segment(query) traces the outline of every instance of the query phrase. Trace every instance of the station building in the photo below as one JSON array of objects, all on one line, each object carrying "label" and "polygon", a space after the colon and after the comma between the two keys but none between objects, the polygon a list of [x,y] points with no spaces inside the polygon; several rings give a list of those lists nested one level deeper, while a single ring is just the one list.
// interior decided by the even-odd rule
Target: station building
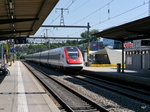
[{"label": "station building", "polygon": [[92,61],[92,64],[107,64],[107,67],[109,63],[110,67],[112,65],[116,66],[117,63],[121,63],[122,59],[121,58],[122,53],[121,49],[117,49],[109,48],[106,47],[106,48],[99,50],[95,52],[91,53],[92,59],[91,57]]},{"label": "station building", "polygon": [[[125,42],[124,46],[125,50],[124,55],[125,59],[124,60],[126,67],[126,69],[131,70],[150,70],[150,39],[145,39],[143,40],[134,40]],[[122,55],[121,46],[119,42],[118,44],[114,44],[113,48],[104,48],[99,49],[96,51],[90,51],[91,57],[92,64],[107,64],[114,65],[112,64],[122,63],[122,58],[121,60]]]},{"label": "station building", "polygon": [[[114,40],[104,38],[100,41],[98,41],[90,42],[90,52],[89,50],[90,58],[89,63],[92,64],[100,64],[95,66],[104,66],[105,63],[107,65],[105,66],[109,66],[113,65],[116,66],[117,63],[121,63],[121,55],[122,53],[120,47],[116,47],[117,46],[121,45],[119,44],[121,43],[117,44],[119,43],[116,44]],[[85,63],[87,62],[87,52],[86,48],[87,50],[86,46],[87,46],[86,44],[82,44],[82,48],[81,50],[83,51],[83,55]],[[114,48],[115,45],[115,49]],[[80,47],[81,49],[81,46]]]},{"label": "station building", "polygon": [[127,69],[138,70],[142,70],[142,69],[146,70],[150,70],[150,39],[147,39],[143,40],[133,40],[132,42],[128,42],[124,44],[126,57],[126,67]]}]

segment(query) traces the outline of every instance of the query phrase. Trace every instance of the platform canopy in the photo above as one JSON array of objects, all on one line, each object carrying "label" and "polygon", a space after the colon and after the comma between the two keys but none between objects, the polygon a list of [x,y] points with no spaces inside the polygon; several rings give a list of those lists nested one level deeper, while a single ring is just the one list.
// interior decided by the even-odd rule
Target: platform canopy
[{"label": "platform canopy", "polygon": [[150,17],[147,17],[134,21],[124,24],[120,25],[121,26],[116,26],[102,31],[96,34],[93,34],[97,36],[95,37],[101,37],[110,39],[117,40],[121,41],[122,45],[122,73],[124,73],[124,42],[128,40],[134,40],[143,39],[150,38]]},{"label": "platform canopy", "polygon": [[107,29],[100,32],[94,35],[96,35],[96,37],[100,37],[116,40],[122,41],[131,40],[143,39],[150,38],[150,17],[147,17],[131,22],[118,26]]},{"label": "platform canopy", "polygon": [[53,9],[56,4],[57,4],[58,0],[0,0],[0,40],[4,40],[11,39],[17,37],[23,36],[27,36],[35,34],[36,32]]}]

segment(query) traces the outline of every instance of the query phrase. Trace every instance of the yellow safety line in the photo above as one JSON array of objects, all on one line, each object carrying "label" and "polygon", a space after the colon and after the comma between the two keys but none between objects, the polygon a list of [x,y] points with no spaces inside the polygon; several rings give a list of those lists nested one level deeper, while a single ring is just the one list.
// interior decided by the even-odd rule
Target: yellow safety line
[{"label": "yellow safety line", "polygon": [[[92,65],[88,65],[91,67],[117,67],[117,64],[90,64]],[[126,66],[125,64],[124,66]]]}]

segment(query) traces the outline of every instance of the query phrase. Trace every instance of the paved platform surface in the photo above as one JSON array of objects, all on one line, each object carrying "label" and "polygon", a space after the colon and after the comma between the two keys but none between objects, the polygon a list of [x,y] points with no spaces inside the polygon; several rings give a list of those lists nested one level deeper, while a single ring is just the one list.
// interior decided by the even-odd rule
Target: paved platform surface
[{"label": "paved platform surface", "polygon": [[124,73],[119,73],[117,72],[117,68],[115,67],[90,67],[84,66],[83,70],[91,71],[100,72],[113,73],[122,75],[125,74],[123,75],[128,75],[140,77],[150,78],[150,70],[138,70],[140,71],[132,70],[126,70],[125,68]]},{"label": "paved platform surface", "polygon": [[16,61],[11,67],[8,67],[10,74],[6,75],[7,76],[1,75],[0,78],[0,112],[59,112],[59,110],[54,103],[49,97],[38,82],[34,77],[28,70],[20,61]]},{"label": "paved platform surface", "polygon": [[87,74],[88,72],[91,73],[91,72],[95,74],[103,77],[116,79],[124,81],[128,81],[132,83],[132,82],[138,84],[144,85],[150,87],[150,70],[143,70],[139,71],[129,70],[125,70],[125,72],[123,73],[119,73],[117,72],[117,68],[115,67],[88,67],[84,66],[83,71],[85,71]]}]

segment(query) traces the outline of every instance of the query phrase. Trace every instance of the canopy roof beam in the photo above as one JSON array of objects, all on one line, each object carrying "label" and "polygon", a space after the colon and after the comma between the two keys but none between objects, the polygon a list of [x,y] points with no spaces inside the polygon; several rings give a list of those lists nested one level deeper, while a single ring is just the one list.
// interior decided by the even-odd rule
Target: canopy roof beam
[{"label": "canopy roof beam", "polygon": [[27,32],[31,32],[33,30],[19,30],[15,31],[0,31],[0,35],[5,35],[18,33]]},{"label": "canopy roof beam", "polygon": [[0,19],[0,24],[7,24],[20,22],[31,21],[38,20],[38,18],[22,18],[18,19],[14,18],[15,19]]}]

